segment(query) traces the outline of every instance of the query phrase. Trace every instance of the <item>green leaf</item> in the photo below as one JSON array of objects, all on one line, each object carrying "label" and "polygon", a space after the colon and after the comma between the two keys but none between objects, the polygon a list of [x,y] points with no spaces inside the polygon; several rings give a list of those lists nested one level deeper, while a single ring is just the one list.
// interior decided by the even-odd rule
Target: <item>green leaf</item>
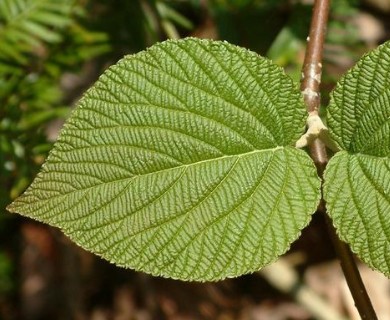
[{"label": "green leaf", "polygon": [[42,46],[48,43],[59,43],[62,39],[61,29],[62,29],[72,24],[71,14],[76,8],[73,1],[63,0],[2,0],[0,3],[0,44],[0,55],[2,59],[7,64],[16,62],[22,65],[26,64],[29,59],[31,54],[36,54],[37,46]]},{"label": "green leaf", "polygon": [[63,16],[57,13],[54,13],[49,11],[45,11],[41,10],[43,11],[36,11],[30,14],[30,19],[42,24],[59,28],[62,28],[67,26],[71,24],[72,20],[69,16]]},{"label": "green leaf", "polygon": [[76,243],[118,265],[158,275],[186,280],[215,280],[255,271],[283,254],[308,223],[319,202],[319,182],[314,165],[305,152],[291,147],[304,130],[306,113],[299,91],[279,67],[250,51],[223,42],[189,39],[164,42],[136,55],[126,57],[107,70],[86,94],[70,117],[47,161],[30,188],[7,209],[61,228]]},{"label": "green leaf", "polygon": [[339,147],[344,150],[331,159],[325,173],[324,195],[329,213],[332,218],[341,238],[350,244],[353,250],[364,262],[390,276],[390,41],[362,58],[357,65],[346,74],[339,82],[332,95],[332,99],[328,109],[328,124],[330,132]]},{"label": "green leaf", "polygon": [[29,32],[34,35],[38,38],[48,42],[50,43],[53,42],[58,42],[61,40],[61,36],[59,34],[52,31],[47,27],[41,24],[34,22],[31,20],[23,20],[25,21],[20,21],[19,27],[27,32]]}]

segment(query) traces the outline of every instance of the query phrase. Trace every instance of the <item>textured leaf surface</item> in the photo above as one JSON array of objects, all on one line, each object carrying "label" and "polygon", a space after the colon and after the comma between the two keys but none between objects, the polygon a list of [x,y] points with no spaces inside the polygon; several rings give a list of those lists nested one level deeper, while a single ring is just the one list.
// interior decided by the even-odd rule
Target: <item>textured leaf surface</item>
[{"label": "textured leaf surface", "polygon": [[307,224],[319,201],[319,182],[312,160],[302,151],[291,147],[303,131],[305,124],[305,110],[299,93],[290,79],[267,60],[251,52],[226,43],[192,39],[164,42],[136,55],[126,57],[109,69],[87,93],[69,119],[41,172],[31,186],[9,209],[59,227],[81,246],[119,265],[163,276],[189,280],[215,280],[255,271],[274,260],[288,248]]},{"label": "textured leaf surface", "polygon": [[362,58],[358,64],[341,79],[333,93],[332,98],[328,111],[328,124],[331,134],[343,151],[332,158],[325,173],[324,197],[327,202],[327,208],[342,239],[348,242],[359,257],[371,266],[390,276],[390,121],[390,43],[387,43]]}]

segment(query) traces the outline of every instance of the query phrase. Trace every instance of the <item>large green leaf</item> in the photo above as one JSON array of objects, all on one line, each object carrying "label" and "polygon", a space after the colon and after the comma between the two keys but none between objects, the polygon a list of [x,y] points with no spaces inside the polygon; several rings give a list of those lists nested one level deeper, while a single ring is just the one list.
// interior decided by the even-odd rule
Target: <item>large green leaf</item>
[{"label": "large green leaf", "polygon": [[307,224],[319,201],[319,182],[314,165],[305,152],[291,147],[304,130],[306,113],[299,91],[282,70],[267,60],[247,50],[222,42],[192,39],[164,42],[136,55],[126,57],[106,71],[80,102],[68,121],[42,170],[28,190],[10,206],[10,210],[59,227],[79,245],[119,265],[163,276],[189,280],[215,280],[255,271],[274,260],[288,248]]},{"label": "large green leaf", "polygon": [[339,82],[332,95],[332,99],[328,111],[328,122],[330,133],[343,151],[332,158],[325,173],[324,197],[327,202],[327,208],[342,239],[348,242],[359,257],[372,267],[380,270],[388,276],[390,275],[390,41],[362,58],[357,65],[346,74]]}]

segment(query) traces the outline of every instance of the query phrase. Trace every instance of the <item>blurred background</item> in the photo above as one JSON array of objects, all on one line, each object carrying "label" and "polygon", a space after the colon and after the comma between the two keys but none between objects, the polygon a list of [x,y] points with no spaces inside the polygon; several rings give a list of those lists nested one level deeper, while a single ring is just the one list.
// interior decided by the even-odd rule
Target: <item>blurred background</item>
[{"label": "blurred background", "polygon": [[[252,49],[283,67],[290,76],[299,82],[313,1],[306,0],[0,0],[0,319],[73,319],[114,320],[189,319],[236,319],[271,320],[294,319],[358,319],[320,215],[315,215],[311,224],[279,263],[258,273],[216,283],[187,283],[158,278],[115,267],[76,246],[55,229],[6,212],[5,207],[29,185],[43,162],[69,112],[85,90],[90,87],[102,72],[124,55],[134,53],[165,39],[190,36],[225,40]],[[339,77],[357,61],[362,54],[390,38],[390,0],[334,0],[332,6],[325,51],[322,88],[323,104],[327,105],[329,92]],[[362,266],[362,272],[380,319],[390,319],[390,282],[381,275]],[[292,277],[294,286],[286,288],[287,279]]]}]

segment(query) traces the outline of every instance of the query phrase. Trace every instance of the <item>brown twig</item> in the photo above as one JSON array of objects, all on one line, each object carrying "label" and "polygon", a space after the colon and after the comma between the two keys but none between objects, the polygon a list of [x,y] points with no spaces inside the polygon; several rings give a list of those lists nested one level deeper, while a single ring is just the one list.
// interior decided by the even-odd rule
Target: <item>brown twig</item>
[{"label": "brown twig", "polygon": [[326,221],[331,238],[333,244],[336,252],[340,260],[341,266],[349,288],[353,297],[356,307],[362,319],[373,320],[378,320],[376,314],[361,278],[360,274],[353,255],[348,245],[340,240],[337,235],[331,219],[325,214]]},{"label": "brown twig", "polygon": [[[322,69],[322,61],[323,47],[327,24],[330,6],[330,0],[316,0],[314,6],[308,41],[302,73],[301,89],[303,93],[309,115],[318,115],[320,106],[320,85]],[[327,220],[328,230],[337,254],[340,260],[343,272],[361,318],[373,320],[377,319],[376,315],[360,275],[352,253],[349,246],[338,238],[334,227],[330,218],[326,217]],[[326,165],[328,161],[328,157],[325,145],[321,140],[316,139],[309,146],[311,156],[316,164],[318,172],[321,177]],[[326,214],[324,206],[320,206],[319,210]]]}]

